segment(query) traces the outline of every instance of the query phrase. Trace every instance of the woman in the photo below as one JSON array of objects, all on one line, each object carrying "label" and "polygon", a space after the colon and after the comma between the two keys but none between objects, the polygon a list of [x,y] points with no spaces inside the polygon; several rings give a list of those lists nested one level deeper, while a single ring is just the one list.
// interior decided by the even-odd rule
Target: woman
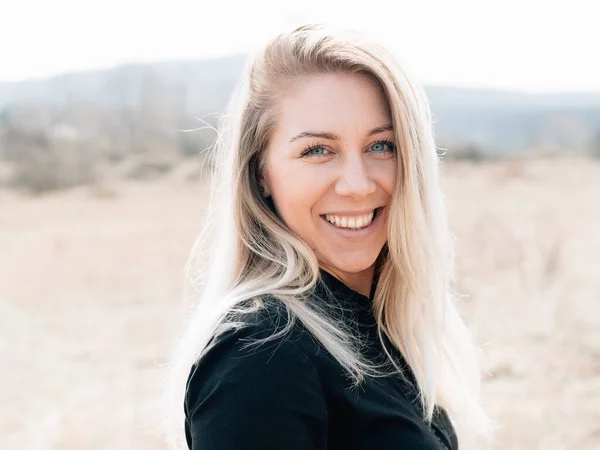
[{"label": "woman", "polygon": [[184,427],[174,444],[194,450],[249,449],[345,449],[458,449],[457,429],[466,436],[487,431],[487,419],[478,402],[479,375],[475,349],[448,292],[452,273],[452,251],[438,179],[438,162],[427,101],[423,93],[385,49],[360,35],[311,24],[277,36],[250,60],[226,118],[214,154],[216,171],[206,225],[190,260],[187,273],[192,287],[201,286],[203,291],[176,360],[174,384],[182,390],[178,395],[170,394]]}]

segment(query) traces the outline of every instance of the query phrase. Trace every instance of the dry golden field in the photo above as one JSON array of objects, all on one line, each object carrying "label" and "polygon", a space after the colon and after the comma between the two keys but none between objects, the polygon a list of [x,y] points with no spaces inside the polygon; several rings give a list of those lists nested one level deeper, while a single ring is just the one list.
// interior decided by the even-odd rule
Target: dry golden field
[{"label": "dry golden field", "polygon": [[[156,182],[104,185],[33,197],[0,190],[0,356],[2,360],[0,391],[0,447],[5,450],[165,449],[155,428],[161,385],[161,370],[183,316],[182,289],[183,264],[202,221],[204,191],[200,184],[182,181],[172,176]],[[461,310],[482,345],[485,375],[484,396],[491,415],[500,423],[493,449],[600,449],[600,162],[580,159],[548,159],[479,164],[444,163],[444,184],[452,229],[456,237]]]}]

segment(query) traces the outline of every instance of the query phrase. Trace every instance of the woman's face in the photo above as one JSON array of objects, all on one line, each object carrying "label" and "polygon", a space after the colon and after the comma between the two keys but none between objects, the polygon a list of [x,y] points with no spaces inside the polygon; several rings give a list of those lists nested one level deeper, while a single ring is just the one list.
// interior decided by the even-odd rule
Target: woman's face
[{"label": "woman's face", "polygon": [[387,214],[396,177],[397,164],[391,120],[385,98],[373,80],[358,74],[323,74],[304,78],[283,98],[276,128],[269,141],[265,176],[261,183],[272,199],[279,216],[293,232],[313,249],[321,266],[344,280],[350,280],[360,273],[372,272],[375,262],[387,239]]}]

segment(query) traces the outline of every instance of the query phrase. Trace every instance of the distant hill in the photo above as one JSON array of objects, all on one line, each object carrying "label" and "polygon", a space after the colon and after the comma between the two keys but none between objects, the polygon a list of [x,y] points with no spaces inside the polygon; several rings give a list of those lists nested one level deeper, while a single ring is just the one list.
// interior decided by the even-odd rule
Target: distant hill
[{"label": "distant hill", "polygon": [[[600,131],[600,92],[583,93],[530,94],[520,92],[488,89],[468,89],[449,86],[426,86],[435,121],[436,141],[442,145],[474,145],[489,151],[512,153],[533,147],[564,148],[581,151],[589,150]],[[149,98],[173,102],[187,114],[195,116],[222,111],[243,68],[245,56],[238,56],[199,61],[188,61],[130,65],[108,70],[73,73],[42,79],[0,84],[0,112],[9,109],[12,105],[27,104],[45,105],[51,107],[66,107],[74,103],[91,103],[110,108],[119,108],[124,106],[139,107]]]},{"label": "distant hill", "polygon": [[164,89],[179,90],[185,92],[186,106],[190,112],[222,110],[243,68],[244,56],[234,56],[225,58],[202,61],[191,61],[128,65],[106,70],[70,73],[48,78],[8,83],[0,83],[0,109],[15,103],[34,103],[52,106],[64,106],[74,102],[90,102],[110,107],[129,105],[133,106],[141,104],[145,89]]}]

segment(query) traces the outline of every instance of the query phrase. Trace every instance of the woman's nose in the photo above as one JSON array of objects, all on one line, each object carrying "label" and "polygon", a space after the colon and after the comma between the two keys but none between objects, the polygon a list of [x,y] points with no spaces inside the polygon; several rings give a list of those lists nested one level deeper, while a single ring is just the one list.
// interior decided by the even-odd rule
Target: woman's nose
[{"label": "woman's nose", "polygon": [[335,186],[335,190],[338,195],[352,197],[355,199],[361,199],[373,193],[376,188],[376,184],[370,175],[367,165],[360,156],[344,162],[341,169],[341,173]]}]

